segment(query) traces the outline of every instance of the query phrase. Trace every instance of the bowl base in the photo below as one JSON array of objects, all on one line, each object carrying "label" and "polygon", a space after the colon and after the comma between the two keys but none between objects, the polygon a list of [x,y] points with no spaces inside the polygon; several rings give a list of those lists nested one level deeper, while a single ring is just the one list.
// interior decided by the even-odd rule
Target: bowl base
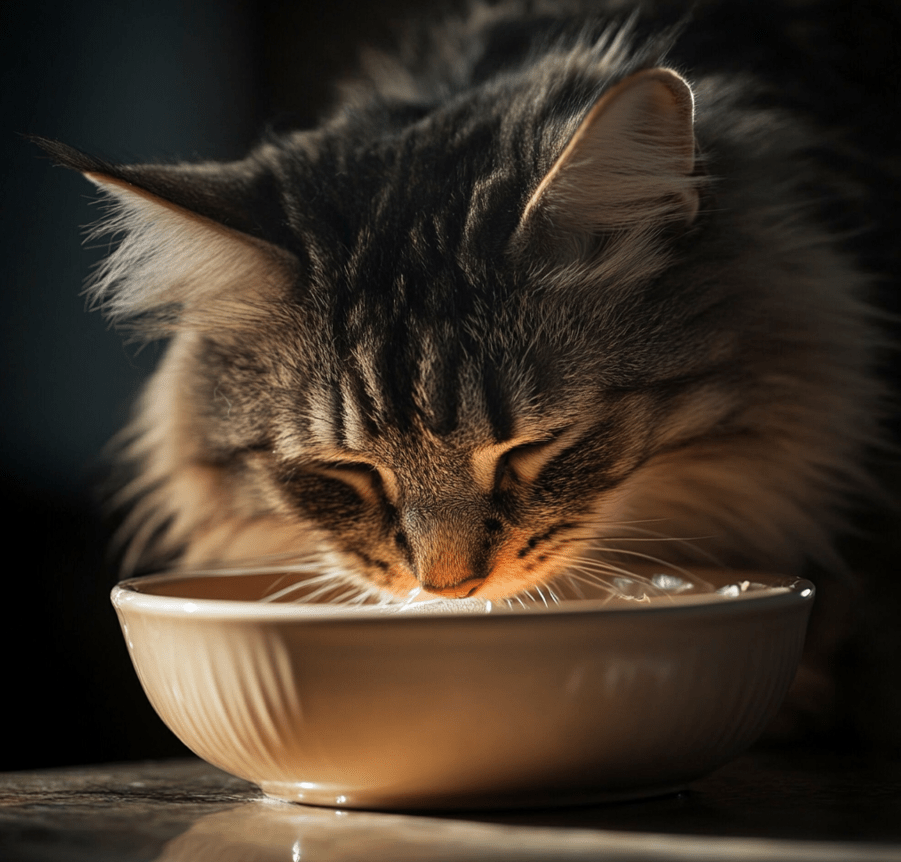
[{"label": "bowl base", "polygon": [[419,793],[415,794],[357,790],[349,789],[342,793],[333,789],[312,789],[293,782],[271,782],[261,784],[260,788],[267,797],[279,801],[339,809],[354,809],[378,811],[411,811],[533,809],[582,806],[629,801],[660,796],[673,795],[688,790],[688,782],[671,784],[617,789],[502,792],[495,793],[465,792],[442,794]]}]

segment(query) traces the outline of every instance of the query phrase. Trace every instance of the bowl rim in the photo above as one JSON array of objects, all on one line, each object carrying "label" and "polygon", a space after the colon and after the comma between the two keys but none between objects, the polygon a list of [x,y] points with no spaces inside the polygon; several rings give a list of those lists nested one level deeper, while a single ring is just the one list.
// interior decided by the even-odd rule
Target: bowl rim
[{"label": "bowl rim", "polygon": [[[812,603],[816,590],[813,583],[800,577],[736,570],[735,575],[751,576],[754,583],[763,583],[768,589],[746,592],[732,598],[712,593],[671,596],[670,601],[610,603],[601,599],[564,600],[559,604],[547,607],[540,605],[501,610],[493,613],[465,610],[460,613],[444,613],[397,606],[362,605],[351,608],[339,605],[306,605],[302,603],[179,597],[146,592],[140,587],[204,575],[208,573],[183,570],[125,579],[112,588],[110,599],[117,611],[128,609],[156,615],[202,619],[315,623],[377,620],[381,621],[426,620],[431,624],[441,621],[533,619],[539,617],[553,619],[576,615],[628,615],[632,614],[682,616],[733,614],[740,610],[749,612],[772,611]],[[209,577],[229,577],[220,572]],[[736,577],[736,581],[751,580],[749,577]]]}]

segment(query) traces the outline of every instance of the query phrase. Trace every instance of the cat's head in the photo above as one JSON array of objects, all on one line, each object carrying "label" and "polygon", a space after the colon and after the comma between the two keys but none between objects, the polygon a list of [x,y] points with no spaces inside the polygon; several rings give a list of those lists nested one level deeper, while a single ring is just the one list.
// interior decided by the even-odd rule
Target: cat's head
[{"label": "cat's head", "polygon": [[[322,128],[274,139],[237,164],[128,167],[101,162],[58,145],[46,145],[59,161],[84,172],[113,202],[104,232],[121,232],[121,243],[97,277],[93,295],[115,322],[133,324],[145,337],[169,337],[168,352],[145,393],[126,452],[140,470],[129,492],[138,499],[132,518],[136,554],[162,549],[192,564],[314,553],[353,579],[403,596],[420,586],[444,596],[505,597],[549,580],[603,540],[713,532],[712,547],[751,557],[755,540],[789,558],[824,535],[797,514],[826,496],[801,450],[841,449],[795,427],[808,422],[812,407],[797,400],[821,344],[805,355],[803,368],[786,384],[786,368],[799,361],[797,343],[782,357],[767,356],[796,311],[775,311],[770,333],[757,306],[772,286],[749,297],[748,277],[737,271],[748,238],[711,240],[700,203],[705,183],[697,166],[692,92],[677,73],[659,67],[633,73],[579,103],[505,101],[485,92],[439,109],[405,102],[338,114]],[[798,481],[797,501],[778,484]],[[803,541],[785,538],[803,522]]]}]

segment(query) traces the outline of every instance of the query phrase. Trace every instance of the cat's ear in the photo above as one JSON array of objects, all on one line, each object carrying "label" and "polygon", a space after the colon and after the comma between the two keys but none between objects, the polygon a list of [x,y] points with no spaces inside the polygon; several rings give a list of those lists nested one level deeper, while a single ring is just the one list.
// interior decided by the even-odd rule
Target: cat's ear
[{"label": "cat's ear", "polygon": [[106,195],[109,205],[106,216],[91,230],[91,238],[110,235],[118,239],[118,245],[98,269],[88,289],[93,300],[115,324],[130,323],[144,338],[162,337],[179,328],[233,328],[247,325],[272,299],[288,291],[297,261],[282,245],[263,238],[282,228],[284,219],[257,206],[269,197],[260,186],[267,181],[263,172],[246,163],[195,165],[113,165],[53,141],[37,141],[58,163],[80,171]]},{"label": "cat's ear", "polygon": [[576,234],[598,234],[665,223],[690,223],[698,213],[697,179],[693,176],[695,168],[695,142],[693,128],[693,95],[687,82],[675,72],[661,67],[634,73],[608,90],[591,108],[564,149],[529,200],[522,217],[521,232],[535,228],[559,237]]}]

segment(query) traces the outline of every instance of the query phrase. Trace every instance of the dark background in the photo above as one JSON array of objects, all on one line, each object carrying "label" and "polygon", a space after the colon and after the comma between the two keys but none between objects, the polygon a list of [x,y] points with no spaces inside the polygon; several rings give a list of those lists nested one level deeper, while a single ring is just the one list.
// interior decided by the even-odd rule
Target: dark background
[{"label": "dark background", "polygon": [[[39,134],[118,161],[239,158],[266,125],[311,125],[329,98],[334,77],[353,64],[359,42],[384,40],[391,20],[415,1],[392,0],[375,5],[353,0],[284,3],[157,0],[119,0],[108,3],[4,3],[0,31],[0,98],[5,176],[0,203],[4,303],[0,321],[2,359],[0,483],[7,564],[2,581],[0,657],[4,674],[0,771],[179,754],[185,751],[149,708],[131,667],[108,596],[117,576],[110,540],[114,523],[102,516],[102,485],[107,472],[102,450],[127,417],[129,405],[155,361],[158,349],[126,346],[97,313],[86,313],[81,287],[102,250],[82,247],[80,228],[96,220],[90,185],[78,175],[53,166],[22,134]],[[864,614],[864,628],[880,633],[847,658],[845,673],[853,697],[863,705],[865,736],[889,738],[901,712],[897,686],[873,683],[899,654],[896,555],[901,550],[897,518],[873,515],[849,551],[865,560],[863,580],[883,592]],[[853,35],[845,57],[864,56],[870,37],[887,42],[880,15]],[[897,129],[898,99],[876,111]],[[879,472],[894,469],[889,458]]]},{"label": "dark background", "polygon": [[0,496],[7,562],[0,602],[0,664],[2,668],[0,770],[128,759],[184,752],[149,707],[130,664],[108,595],[117,578],[115,555],[110,550],[113,523],[103,515],[104,448],[128,416],[130,404],[157,357],[158,349],[125,346],[98,313],[87,313],[81,287],[103,249],[83,247],[82,227],[97,219],[91,185],[78,175],[54,166],[24,134],[54,138],[114,161],[240,158],[266,125],[312,125],[331,94],[334,78],[354,63],[360,40],[385,38],[397,11],[414,4],[409,0],[256,3],[168,0],[4,3],[0,28],[0,98],[4,179],[0,206],[4,301],[0,321]]}]

